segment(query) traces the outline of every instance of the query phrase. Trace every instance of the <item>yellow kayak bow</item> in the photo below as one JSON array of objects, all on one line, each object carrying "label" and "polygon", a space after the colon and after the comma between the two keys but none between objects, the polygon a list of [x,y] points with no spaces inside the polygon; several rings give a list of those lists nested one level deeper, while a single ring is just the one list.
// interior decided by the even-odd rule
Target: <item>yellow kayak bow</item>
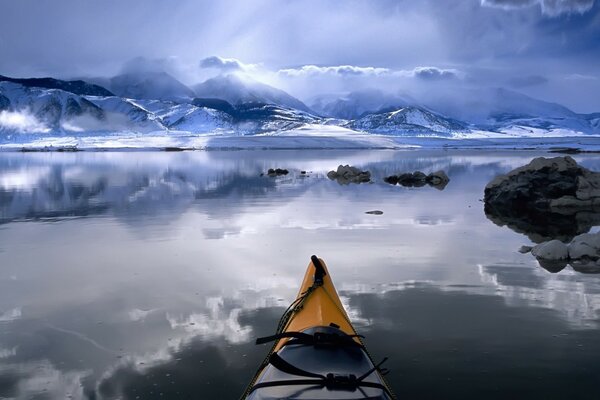
[{"label": "yellow kayak bow", "polygon": [[375,365],[350,320],[336,291],[325,263],[316,256],[312,256],[306,272],[298,295],[282,316],[275,334],[271,336],[257,339],[257,344],[274,342],[272,348],[254,376],[242,398],[250,400],[299,399],[368,399],[389,400],[395,398],[383,377],[385,370],[380,367],[383,362]]}]

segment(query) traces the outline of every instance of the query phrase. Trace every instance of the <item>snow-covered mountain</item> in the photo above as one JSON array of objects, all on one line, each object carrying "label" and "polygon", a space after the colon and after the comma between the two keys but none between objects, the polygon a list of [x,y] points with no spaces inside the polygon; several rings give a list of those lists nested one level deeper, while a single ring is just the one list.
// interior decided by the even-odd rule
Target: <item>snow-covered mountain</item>
[{"label": "snow-covered mountain", "polygon": [[51,78],[13,78],[0,75],[0,82],[11,82],[19,84],[26,87],[34,87],[50,89],[59,89],[79,95],[106,96],[113,96],[113,93],[101,86],[89,83],[82,80],[76,80],[68,81]]},{"label": "snow-covered mountain", "polygon": [[344,119],[355,119],[360,118],[370,113],[377,113],[384,109],[399,108],[414,104],[417,102],[408,95],[391,94],[375,89],[366,89],[349,93],[342,95],[323,95],[315,97],[311,102],[311,108],[323,116]]},{"label": "snow-covered mountain", "polygon": [[322,122],[320,118],[303,111],[295,109],[271,104],[257,103],[246,103],[235,107],[235,111],[233,115],[236,122],[238,131],[243,134],[263,133],[268,132],[289,130],[298,128],[306,124],[314,124]]},{"label": "snow-covered mountain", "polygon": [[109,88],[112,92],[121,97],[136,99],[185,101],[194,97],[194,92],[188,87],[172,76],[165,72],[160,72],[144,71],[146,72],[127,73],[118,75],[111,78],[94,78],[93,80],[99,84]]},{"label": "snow-covered mountain", "polygon": [[312,111],[302,102],[284,91],[256,81],[245,78],[243,79],[238,76],[233,74],[228,75],[221,75],[207,80],[193,87],[197,97],[202,98],[211,98],[225,100],[231,104],[236,105],[247,103],[256,103],[271,104],[308,112]]},{"label": "snow-covered mountain", "polygon": [[533,128],[545,130],[563,130],[589,134],[600,133],[597,126],[594,126],[593,117],[576,113],[566,107],[556,103],[539,100],[517,92],[501,88],[483,89],[457,91],[451,95],[430,96],[428,100],[422,102],[429,108],[455,119],[468,122],[479,129],[497,131],[504,131],[514,127]]},{"label": "snow-covered mountain", "polygon": [[5,81],[0,83],[0,112],[4,112],[4,123],[0,124],[0,130],[7,130],[43,132],[62,130],[71,126],[74,122],[85,118],[100,121],[106,117],[102,109],[84,97],[58,89],[45,89],[34,87],[27,87],[17,83]]},{"label": "snow-covered mountain", "polygon": [[183,133],[216,135],[248,135],[291,132],[289,136],[300,135],[308,128],[319,130],[325,124],[356,135],[423,136],[462,138],[476,137],[575,136],[600,133],[600,114],[578,114],[559,104],[545,102],[514,92],[502,89],[457,94],[455,99],[431,98],[429,106],[420,106],[424,103],[407,96],[389,95],[377,90],[365,90],[340,96],[323,96],[313,103],[322,116],[309,111],[301,101],[278,89],[234,75],[219,76],[208,80],[196,87],[199,96],[167,74],[150,72],[137,75],[121,75],[108,81],[122,84],[114,86],[123,96],[116,96],[104,88],[81,81],[61,81],[50,78],[26,79],[0,78],[0,139],[5,143],[24,137],[23,133],[42,133],[62,137],[127,133],[133,134],[176,135]]},{"label": "snow-covered mountain", "polygon": [[233,117],[228,113],[212,108],[186,103],[167,102],[156,100],[131,100],[132,103],[149,113],[159,120],[167,128],[173,130],[185,131],[195,133],[209,133],[217,130],[232,131],[234,127],[233,124]]},{"label": "snow-covered mountain", "polygon": [[456,132],[466,132],[469,130],[466,125],[458,121],[454,120],[420,107],[408,106],[392,111],[369,114],[361,118],[348,123],[347,126],[353,129],[373,133],[395,135],[417,134],[422,135],[450,135]]}]

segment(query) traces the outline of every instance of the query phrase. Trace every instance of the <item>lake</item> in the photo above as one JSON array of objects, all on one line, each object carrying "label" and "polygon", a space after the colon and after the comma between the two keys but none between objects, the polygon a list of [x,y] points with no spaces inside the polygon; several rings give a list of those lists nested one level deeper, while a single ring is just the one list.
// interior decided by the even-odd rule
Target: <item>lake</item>
[{"label": "lake", "polygon": [[[370,151],[366,150],[35,153],[0,153],[0,399],[237,399],[269,348],[253,344],[255,338],[273,333],[281,313],[294,298],[312,253],[324,258],[351,318],[376,360],[388,356],[389,383],[400,398],[492,398],[597,399],[600,392],[600,274],[580,273],[569,266],[554,274],[541,267],[531,255],[518,253],[519,246],[532,244],[529,232],[498,225],[485,216],[482,200],[484,187],[491,179],[546,153],[524,151],[452,150]],[[446,189],[396,187],[383,182],[384,176],[417,170],[427,173],[443,169],[451,179]],[[340,164],[349,164],[371,171],[374,183],[341,185],[325,176]],[[573,157],[587,168],[600,171],[600,156],[580,154]],[[277,167],[290,169],[288,175],[273,178],[260,174]],[[365,214],[373,210],[383,211],[382,215]]]}]

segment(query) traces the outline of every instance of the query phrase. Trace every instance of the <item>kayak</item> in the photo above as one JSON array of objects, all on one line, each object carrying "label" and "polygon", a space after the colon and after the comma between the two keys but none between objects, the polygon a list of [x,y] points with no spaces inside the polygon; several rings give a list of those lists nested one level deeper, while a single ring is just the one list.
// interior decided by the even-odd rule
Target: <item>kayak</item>
[{"label": "kayak", "polygon": [[256,339],[257,344],[273,343],[267,356],[260,366],[241,398],[249,400],[304,399],[318,400],[335,399],[343,400],[358,399],[391,400],[396,398],[383,377],[388,370],[381,367],[382,362],[375,364],[364,345],[362,338],[355,330],[340,300],[324,262],[316,256],[312,256],[297,297],[283,314],[274,335]]}]

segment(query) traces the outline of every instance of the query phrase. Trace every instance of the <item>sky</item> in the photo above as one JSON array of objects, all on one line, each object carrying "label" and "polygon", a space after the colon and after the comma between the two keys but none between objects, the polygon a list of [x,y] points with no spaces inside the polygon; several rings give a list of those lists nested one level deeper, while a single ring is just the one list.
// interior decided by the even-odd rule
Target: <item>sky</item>
[{"label": "sky", "polygon": [[63,78],[109,76],[125,71],[163,69],[190,86],[218,73],[238,73],[284,89],[304,100],[314,96],[372,88],[412,93],[459,88],[506,87],[544,100],[558,102],[578,112],[598,112],[600,108],[600,3],[594,0],[238,0],[205,1],[121,0],[0,0],[0,74],[19,77],[48,76]]}]

